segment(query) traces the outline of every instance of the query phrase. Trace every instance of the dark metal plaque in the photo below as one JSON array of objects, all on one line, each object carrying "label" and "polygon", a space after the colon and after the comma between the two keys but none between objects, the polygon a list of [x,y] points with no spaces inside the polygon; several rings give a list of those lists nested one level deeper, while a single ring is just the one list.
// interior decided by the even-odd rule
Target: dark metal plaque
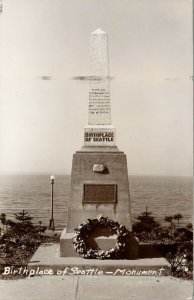
[{"label": "dark metal plaque", "polygon": [[83,202],[86,203],[116,203],[117,199],[117,185],[115,184],[84,184]]}]

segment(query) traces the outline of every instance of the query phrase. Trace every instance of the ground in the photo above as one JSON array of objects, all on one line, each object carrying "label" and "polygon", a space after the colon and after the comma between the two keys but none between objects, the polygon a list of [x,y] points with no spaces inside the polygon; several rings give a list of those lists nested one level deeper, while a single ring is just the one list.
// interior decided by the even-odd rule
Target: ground
[{"label": "ground", "polygon": [[16,280],[0,280],[0,300],[82,300],[119,300],[117,299],[127,300],[131,299],[138,300],[162,300],[166,299],[175,300],[192,300],[193,286],[193,282],[167,276],[156,277],[146,276],[119,276],[115,277],[105,276],[62,276],[52,275],[39,277],[39,276]]}]

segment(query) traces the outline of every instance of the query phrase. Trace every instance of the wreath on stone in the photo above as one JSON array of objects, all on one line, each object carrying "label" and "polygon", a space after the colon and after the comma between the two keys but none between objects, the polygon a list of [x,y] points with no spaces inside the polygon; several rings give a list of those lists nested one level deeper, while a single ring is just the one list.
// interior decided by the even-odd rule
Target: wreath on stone
[{"label": "wreath on stone", "polygon": [[[124,225],[121,225],[117,222],[110,220],[106,217],[100,215],[96,217],[98,218],[89,219],[85,222],[81,223],[78,227],[74,229],[75,231],[73,241],[74,248],[78,254],[82,257],[86,259],[120,259],[125,258],[125,256],[129,234],[129,232]],[[87,244],[86,240],[91,234],[95,227],[100,226],[98,225],[102,225],[106,228],[111,232],[115,232],[117,236],[117,241],[114,248],[112,248],[109,250],[93,249],[89,246]]]}]

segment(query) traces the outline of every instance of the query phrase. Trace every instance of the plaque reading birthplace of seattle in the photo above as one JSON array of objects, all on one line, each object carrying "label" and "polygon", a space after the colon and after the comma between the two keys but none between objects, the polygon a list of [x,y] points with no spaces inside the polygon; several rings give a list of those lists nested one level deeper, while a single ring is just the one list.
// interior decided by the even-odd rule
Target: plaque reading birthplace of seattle
[{"label": "plaque reading birthplace of seattle", "polygon": [[117,185],[115,184],[84,184],[83,202],[86,203],[116,203],[117,199]]}]

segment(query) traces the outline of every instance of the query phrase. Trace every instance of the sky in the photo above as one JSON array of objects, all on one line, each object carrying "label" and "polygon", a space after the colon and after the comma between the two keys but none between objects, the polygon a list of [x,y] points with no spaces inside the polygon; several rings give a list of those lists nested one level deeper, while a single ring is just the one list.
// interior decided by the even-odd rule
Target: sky
[{"label": "sky", "polygon": [[192,172],[192,50],[192,4],[190,0],[70,0],[16,0],[5,0],[3,4],[3,10],[0,19],[0,173],[26,173],[71,174],[72,154],[83,146],[83,129],[88,120],[88,84],[71,79],[76,76],[89,76],[89,42],[91,33],[98,27],[108,33],[109,43],[109,64],[110,76],[114,77],[110,84],[111,97],[112,123],[116,128],[116,143],[119,149],[126,153],[129,174],[146,175],[191,176]]}]

